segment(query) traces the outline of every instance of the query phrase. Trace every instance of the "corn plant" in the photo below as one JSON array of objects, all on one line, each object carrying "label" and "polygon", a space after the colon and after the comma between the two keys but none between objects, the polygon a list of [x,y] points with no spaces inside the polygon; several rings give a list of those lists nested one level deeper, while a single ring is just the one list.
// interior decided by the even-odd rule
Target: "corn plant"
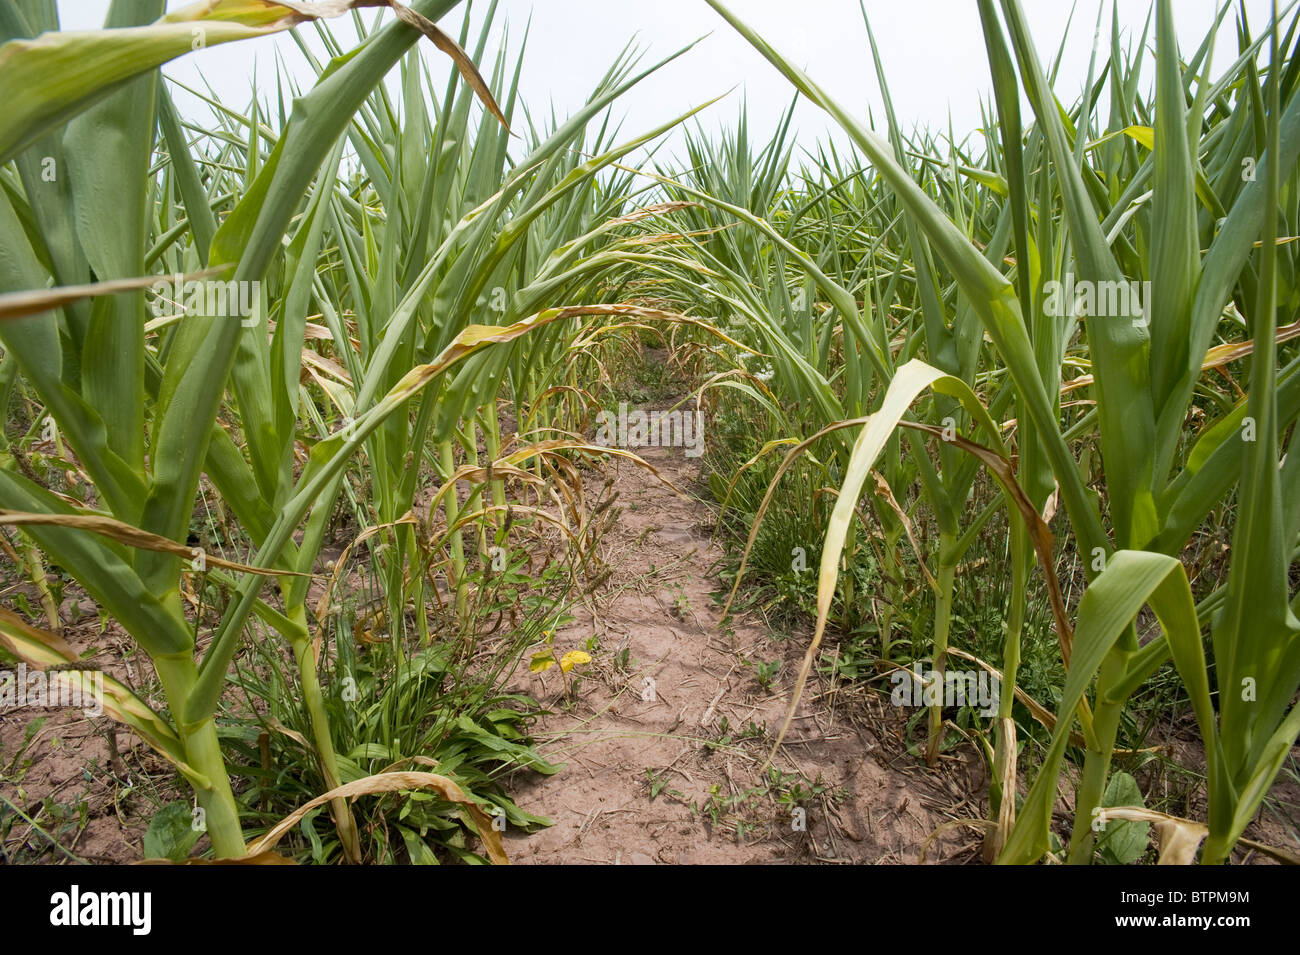
[{"label": "corn plant", "polygon": [[[923,236],[956,285],[958,305],[976,315],[1013,387],[1021,430],[1021,470],[1028,538],[1048,493],[1059,494],[1091,582],[1073,629],[1057,620],[1069,677],[1051,755],[1001,858],[1027,862],[1043,854],[1061,754],[1076,710],[1087,746],[1069,860],[1091,859],[1093,811],[1099,806],[1127,697],[1171,655],[1193,700],[1206,744],[1211,804],[1203,862],[1221,862],[1249,820],[1296,736],[1293,618],[1286,581],[1294,539],[1283,492],[1289,467],[1279,468],[1279,427],[1295,419],[1276,367],[1276,301],[1293,296],[1294,270],[1278,268],[1276,238],[1293,219],[1293,203],[1278,209],[1281,179],[1294,189],[1298,144],[1290,130],[1296,114],[1294,71],[1279,51],[1294,48],[1295,20],[1284,35],[1277,15],[1265,36],[1252,40],[1241,22],[1241,55],[1218,82],[1205,79],[1212,34],[1184,70],[1173,37],[1171,5],[1159,4],[1156,26],[1156,93],[1150,126],[1125,127],[1090,150],[1108,169],[1088,164],[1092,98],[1071,116],[1055,101],[1016,2],[980,4],[997,94],[1005,183],[1000,246],[974,248],[960,218],[947,213],[918,185],[898,146],[877,137],[718,2],[709,2],[805,95],[834,116],[895,195],[913,230],[912,253]],[[1183,426],[1213,338],[1221,333],[1226,309],[1254,315],[1245,349],[1253,351],[1251,393],[1187,446]],[[1193,609],[1176,557],[1202,518],[1236,487],[1249,503],[1238,519],[1229,580],[1208,608]],[[1126,288],[1134,279],[1152,283],[1146,310],[1128,301],[1113,315],[1053,310],[1045,282],[1059,269],[1101,288]],[[1068,428],[1061,424],[1060,396],[1067,344],[1076,332],[1082,336],[1096,408]],[[854,459],[872,460],[919,390],[895,377],[882,406],[858,439]],[[1096,432],[1105,476],[1104,502],[1087,491],[1069,442]],[[832,516],[819,587],[818,636],[829,608],[847,516]],[[1116,43],[1108,68],[1120,120],[1132,106],[1136,81],[1125,70]],[[1221,688],[1217,730],[1209,701],[1200,631],[1211,628]],[[1161,636],[1139,645],[1132,618],[1148,599],[1162,622]],[[927,315],[924,353],[943,369],[946,330]],[[1023,90],[1038,121],[1025,137],[1015,104]],[[1254,59],[1265,42],[1274,50],[1266,82],[1259,79]],[[841,504],[855,498],[865,476],[858,467],[841,491]],[[1008,766],[1015,735],[999,732],[1000,771]],[[1013,607],[1006,669],[1014,676],[1016,612]],[[1112,616],[1131,586],[1134,611]],[[1145,157],[1117,141],[1125,137],[1148,144]],[[1007,246],[1015,252],[1009,277],[1000,270]],[[979,403],[950,383],[975,417]],[[1006,839],[1011,813],[1004,803],[999,840]],[[1005,461],[986,423],[983,440]],[[927,371],[927,386],[953,381]],[[1240,177],[1243,157],[1258,176]],[[1083,693],[1099,673],[1091,704]],[[1012,567],[1025,566],[1022,544]],[[1004,685],[1003,727],[1010,713]]]},{"label": "corn plant", "polygon": [[[351,423],[315,442],[299,475],[292,455],[308,289],[343,135],[368,95],[424,32],[450,53],[491,112],[504,119],[465,53],[431,24],[455,3],[420,3],[347,54],[339,54],[313,91],[299,97],[269,157],[260,152],[262,129],[256,109],[247,124],[246,181],[232,190],[243,196],[219,226],[174,112],[158,85],[156,65],[188,49],[195,29],[212,42],[265,34],[310,18],[274,2],[235,12],[206,4],[162,17],[161,3],[118,2],[105,30],[85,37],[48,33],[28,42],[35,29],[13,3],[4,5],[5,38],[0,73],[24,93],[0,138],[15,170],[5,170],[5,290],[77,285],[145,274],[152,233],[146,215],[155,182],[149,174],[156,121],[167,143],[171,174],[189,215],[164,232],[164,248],[189,233],[185,264],[220,263],[237,287],[260,286],[276,261],[282,237],[309,189],[307,212],[289,246],[286,273],[296,277],[273,334],[268,335],[269,297],[259,294],[243,322],[200,305],[178,321],[163,324],[156,344],[145,333],[143,284],[125,293],[110,286],[47,294],[42,305],[59,309],[3,322],[0,339],[94,487],[94,497],[74,504],[9,469],[0,476],[6,523],[20,524],[45,553],[67,570],[116,618],[154,661],[172,714],[136,718],[151,743],[176,764],[195,790],[217,855],[239,857],[246,850],[214,720],[229,666],[251,613],[282,635],[293,649],[325,779],[333,791],[341,782],[323,707],[304,607],[306,585],[337,484],[352,455],[392,416],[447,369],[491,344],[508,342],[561,316],[553,311],[507,327],[461,325],[422,364],[406,364],[381,392],[378,377]],[[183,547],[202,471],[206,471],[257,546],[250,564],[231,564]],[[220,625],[199,661],[195,659],[196,634],[183,609],[183,576],[208,572],[232,591]],[[7,647],[47,665],[52,641],[14,624],[4,630]],[[356,836],[342,795],[329,797],[346,853],[356,859]],[[236,444],[220,415],[228,382],[244,445]],[[23,80],[30,70],[57,69],[70,78],[58,88]],[[281,578],[282,610],[258,596],[267,573]],[[56,26],[53,3],[36,6],[37,28]],[[310,511],[301,547],[290,538]],[[405,329],[389,328],[392,345]]]}]

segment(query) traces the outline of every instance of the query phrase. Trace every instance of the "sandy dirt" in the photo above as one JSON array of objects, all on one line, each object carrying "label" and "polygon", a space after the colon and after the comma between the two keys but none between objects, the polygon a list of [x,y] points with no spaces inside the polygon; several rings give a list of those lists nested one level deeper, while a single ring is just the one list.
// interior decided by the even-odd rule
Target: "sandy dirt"
[{"label": "sandy dirt", "polygon": [[[566,704],[556,670],[524,676],[513,688],[532,693],[553,710],[535,729],[544,757],[568,764],[561,774],[512,782],[522,809],[554,820],[554,826],[535,833],[509,833],[507,847],[516,863],[717,864],[803,862],[916,862],[930,834],[952,818],[977,816],[982,808],[965,800],[984,790],[983,767],[962,756],[947,757],[934,774],[917,767],[901,741],[903,718],[872,695],[840,700],[842,688],[813,678],[771,772],[763,766],[786,711],[807,635],[776,644],[761,621],[742,618],[720,629],[715,562],[722,556],[721,545],[709,546],[713,512],[696,496],[699,465],[679,448],[642,448],[637,452],[689,497],[685,500],[633,463],[619,462],[614,472],[622,513],[605,540],[615,572],[604,594],[555,636],[557,650],[580,649],[595,634],[601,649]],[[978,854],[979,832],[954,825],[930,844],[928,860],[974,861]],[[761,686],[747,660],[783,662],[769,689]]]},{"label": "sandy dirt", "polygon": [[[143,835],[156,805],[174,798],[187,798],[168,763],[126,727],[102,715],[90,715],[77,708],[24,707],[0,711],[0,796],[27,813],[38,825],[8,817],[12,825],[5,846],[5,862],[78,860],[94,863],[117,863],[140,860]],[[164,702],[139,689],[154,684],[149,664],[115,623],[110,623],[101,634],[94,602],[84,595],[67,597],[59,607],[61,620],[78,622],[65,627],[63,635],[82,656],[82,666],[100,669],[143,694],[148,704],[161,708]],[[0,803],[0,818],[13,810]]]}]

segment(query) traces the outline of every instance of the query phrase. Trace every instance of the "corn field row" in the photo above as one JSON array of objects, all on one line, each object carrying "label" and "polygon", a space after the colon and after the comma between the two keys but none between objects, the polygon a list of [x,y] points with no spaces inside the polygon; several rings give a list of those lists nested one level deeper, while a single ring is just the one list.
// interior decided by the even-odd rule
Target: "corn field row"
[{"label": "corn field row", "polygon": [[[179,808],[154,819],[140,855],[359,863],[508,862],[501,829],[544,826],[512,799],[511,773],[560,773],[528,736],[534,702],[504,689],[520,667],[575,679],[593,654],[555,641],[574,606],[599,597],[613,570],[600,543],[620,512],[600,477],[611,464],[654,471],[640,453],[592,436],[631,359],[653,346],[691,383],[685,413],[707,424],[703,475],[729,556],[727,611],[753,613],[753,593],[776,594],[808,631],[785,719],[763,746],[775,765],[799,704],[851,646],[866,656],[865,673],[976,671],[997,678],[991,709],[974,715],[925,696],[912,761],[941,772],[956,729],[987,767],[981,859],[1004,864],[1100,861],[1108,831],[1150,834],[1148,861],[1223,864],[1252,853],[1294,863],[1298,846],[1265,845],[1247,833],[1276,783],[1298,778],[1300,627],[1291,569],[1300,553],[1300,461],[1287,452],[1300,407],[1300,21],[1292,3],[1261,24],[1226,3],[1196,49],[1177,48],[1172,0],[1157,0],[1141,37],[1100,19],[1083,96],[1062,101],[1047,37],[1031,37],[1020,0],[977,0],[993,87],[980,130],[959,140],[896,117],[868,8],[844,7],[878,75],[885,111],[871,118],[839,102],[721,1],[703,0],[843,132],[847,144],[798,142],[790,110],[773,140],[754,142],[744,112],[722,132],[705,132],[705,102],[660,127],[629,132],[611,118],[622,96],[691,48],[649,64],[625,49],[578,112],[562,120],[529,110],[546,92],[520,88],[523,41],[493,2],[472,21],[457,1],[208,0],[168,11],[164,0],[114,0],[102,31],[61,32],[54,0],[0,0],[0,565],[0,665],[41,671],[65,691],[84,692],[174,771]],[[168,63],[195,50],[287,32],[315,79],[301,90],[286,70],[239,107],[163,78]],[[1182,725],[1195,743],[1195,797],[1176,813],[1130,785],[1152,719]],[[63,589],[87,596],[111,645],[73,646]],[[676,157],[650,150],[672,133],[685,144]],[[1236,59],[1215,61],[1221,36],[1235,37]],[[792,542],[807,551],[807,574],[791,571]]]}]

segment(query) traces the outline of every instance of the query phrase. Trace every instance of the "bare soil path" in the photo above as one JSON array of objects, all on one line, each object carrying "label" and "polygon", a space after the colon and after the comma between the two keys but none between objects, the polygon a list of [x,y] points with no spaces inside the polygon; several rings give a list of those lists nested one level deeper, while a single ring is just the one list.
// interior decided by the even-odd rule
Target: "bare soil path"
[{"label": "bare soil path", "polygon": [[[511,783],[522,809],[552,819],[555,825],[534,833],[507,833],[507,850],[517,863],[675,864],[915,862],[931,833],[957,815],[978,818],[981,807],[965,801],[985,789],[981,766],[957,756],[932,773],[918,769],[902,744],[900,714],[886,711],[878,696],[812,679],[774,767],[763,767],[784,714],[805,643],[802,637],[775,643],[761,620],[742,618],[720,629],[715,562],[722,556],[721,545],[709,546],[714,514],[696,493],[700,465],[680,448],[640,448],[637,452],[691,498],[680,498],[645,470],[623,461],[612,467],[622,512],[604,541],[614,574],[590,609],[576,608],[576,620],[555,635],[556,653],[583,648],[594,634],[600,645],[566,707],[557,670],[520,677],[512,688],[531,693],[553,711],[534,728],[544,757],[567,765],[557,776],[518,778]],[[977,855],[978,832],[951,826],[929,846],[928,860],[972,861]],[[749,661],[779,660],[783,664],[769,687],[761,686]]]}]

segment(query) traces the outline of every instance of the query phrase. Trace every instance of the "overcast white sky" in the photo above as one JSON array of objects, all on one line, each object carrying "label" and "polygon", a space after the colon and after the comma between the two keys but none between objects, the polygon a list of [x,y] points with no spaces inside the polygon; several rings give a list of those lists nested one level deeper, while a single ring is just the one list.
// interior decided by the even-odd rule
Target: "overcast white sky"
[{"label": "overcast white sky", "polygon": [[[732,122],[747,95],[753,137],[769,136],[794,90],[702,0],[501,0],[497,23],[509,23],[511,43],[516,47],[531,14],[531,27],[522,80],[525,99],[537,111],[553,103],[561,117],[580,107],[619,51],[632,39],[645,51],[647,63],[705,36],[694,49],[642,83],[617,105],[626,138],[651,128],[712,97],[738,88],[702,118],[706,126]],[[980,124],[980,103],[991,87],[975,0],[865,0],[901,124],[946,129],[950,117],[959,139]],[[730,7],[775,45],[798,62],[834,96],[865,118],[869,107],[883,126],[879,94],[858,0],[733,0]],[[305,86],[312,77],[293,41],[284,35],[212,48],[170,63],[164,72],[186,83],[201,85],[200,73],[225,102],[245,106],[255,66],[266,96],[274,96],[275,49]],[[1111,0],[1078,0],[1065,49],[1057,95],[1071,103],[1085,80],[1099,6],[1105,5],[1103,36],[1109,37]],[[1053,55],[1070,22],[1071,3],[1060,0],[1022,0],[1044,63]],[[1183,58],[1190,56],[1213,22],[1215,0],[1176,0],[1174,7]],[[64,30],[99,27],[109,0],[58,0]],[[1117,0],[1120,23],[1135,45],[1151,5],[1147,0]],[[800,142],[807,145],[830,128],[822,112],[804,103],[795,116]],[[1216,77],[1236,54],[1232,11],[1225,20],[1215,58]],[[1254,31],[1266,24],[1270,0],[1245,0]],[[423,53],[441,76],[447,61],[427,43]],[[460,9],[441,21],[446,32],[459,32]],[[340,36],[353,36],[345,18],[336,21]],[[488,4],[479,1],[474,10],[480,17]],[[169,10],[186,5],[169,0]]]}]

